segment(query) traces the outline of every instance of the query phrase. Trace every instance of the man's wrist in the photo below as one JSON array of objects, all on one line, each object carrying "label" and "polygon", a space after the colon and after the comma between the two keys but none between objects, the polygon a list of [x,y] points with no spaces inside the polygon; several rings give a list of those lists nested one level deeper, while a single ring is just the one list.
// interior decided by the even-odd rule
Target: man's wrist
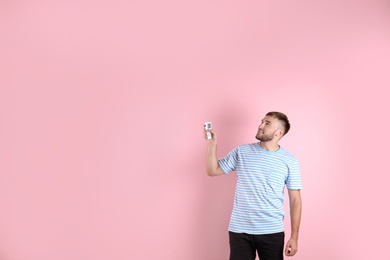
[{"label": "man's wrist", "polygon": [[290,235],[290,239],[298,240],[298,236],[299,236],[298,232],[292,232]]},{"label": "man's wrist", "polygon": [[212,148],[216,148],[217,147],[217,143],[212,141],[208,143],[208,146]]}]

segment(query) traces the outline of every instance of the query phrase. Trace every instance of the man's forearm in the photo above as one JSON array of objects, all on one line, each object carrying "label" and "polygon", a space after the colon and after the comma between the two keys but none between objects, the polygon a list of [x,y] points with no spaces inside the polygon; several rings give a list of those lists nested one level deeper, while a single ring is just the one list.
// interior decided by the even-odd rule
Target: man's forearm
[{"label": "man's forearm", "polygon": [[291,226],[291,238],[296,239],[297,241],[299,234],[299,230],[301,218],[302,206],[301,198],[299,197],[300,198],[295,198],[291,201],[290,202],[290,206]]},{"label": "man's forearm", "polygon": [[208,175],[210,176],[214,176],[218,168],[217,151],[217,145],[215,144],[209,143],[208,146],[206,156],[206,170]]}]

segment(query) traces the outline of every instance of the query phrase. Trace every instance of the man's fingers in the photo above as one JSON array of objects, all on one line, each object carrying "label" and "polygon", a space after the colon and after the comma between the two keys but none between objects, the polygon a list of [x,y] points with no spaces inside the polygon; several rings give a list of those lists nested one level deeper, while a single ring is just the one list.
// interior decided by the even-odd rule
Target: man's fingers
[{"label": "man's fingers", "polygon": [[287,245],[285,250],[285,254],[288,255],[290,255],[291,249],[291,247]]},{"label": "man's fingers", "polygon": [[297,253],[297,249],[292,249],[291,247],[287,247],[289,248],[286,248],[285,252],[286,256],[293,256]]},{"label": "man's fingers", "polygon": [[286,246],[285,251],[285,255],[287,256],[291,256],[296,255],[294,254],[298,251],[297,250],[296,248],[292,248],[294,247],[289,243],[287,243]]}]

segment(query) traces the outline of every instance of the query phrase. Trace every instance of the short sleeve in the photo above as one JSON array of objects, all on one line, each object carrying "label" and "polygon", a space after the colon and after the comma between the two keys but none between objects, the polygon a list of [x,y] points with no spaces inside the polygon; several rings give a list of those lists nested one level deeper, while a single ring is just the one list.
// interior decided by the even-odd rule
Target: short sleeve
[{"label": "short sleeve", "polygon": [[227,174],[230,172],[235,170],[238,162],[238,150],[239,148],[237,147],[230,152],[224,157],[218,160],[219,165],[225,174]]},{"label": "short sleeve", "polygon": [[286,181],[286,186],[288,189],[295,190],[301,190],[302,188],[301,178],[299,161],[295,159],[295,160],[288,164],[288,175]]}]

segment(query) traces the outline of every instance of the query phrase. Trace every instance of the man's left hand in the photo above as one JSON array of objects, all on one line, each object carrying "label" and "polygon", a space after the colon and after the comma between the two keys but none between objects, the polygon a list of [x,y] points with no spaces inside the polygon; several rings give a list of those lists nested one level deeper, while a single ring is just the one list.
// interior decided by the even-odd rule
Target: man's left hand
[{"label": "man's left hand", "polygon": [[286,244],[285,251],[285,255],[288,256],[293,256],[297,253],[298,249],[298,243],[296,239],[290,238]]}]

